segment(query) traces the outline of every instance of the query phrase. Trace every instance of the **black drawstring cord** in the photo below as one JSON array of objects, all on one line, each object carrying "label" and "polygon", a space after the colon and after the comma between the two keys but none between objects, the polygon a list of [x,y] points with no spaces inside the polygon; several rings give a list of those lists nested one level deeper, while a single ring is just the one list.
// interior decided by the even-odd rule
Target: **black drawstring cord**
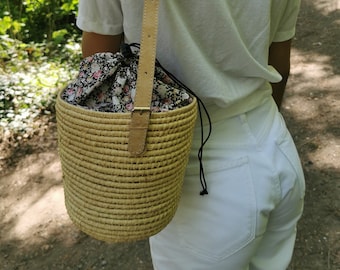
[{"label": "black drawstring cord", "polygon": [[[211,135],[212,131],[212,125],[210,116],[206,107],[203,102],[195,93],[179,80],[171,73],[162,66],[156,58],[156,63],[159,67],[163,69],[166,74],[175,82],[196,98],[198,103],[198,110],[200,119],[201,131],[201,145],[198,151],[198,155],[200,175],[200,180],[202,188],[202,192],[201,190],[199,194],[203,196],[208,194],[207,184],[204,171],[203,160],[203,153],[204,147]],[[121,50],[123,55],[128,57],[132,55],[131,47],[140,48],[140,44],[136,43],[130,44],[122,44]],[[204,139],[204,125],[203,123],[202,108],[208,120],[209,128],[208,135]]]},{"label": "black drawstring cord", "polygon": [[[160,64],[158,60],[156,60],[157,65],[162,68],[169,77],[175,82],[196,98],[198,103],[198,110],[200,119],[201,131],[201,145],[198,151],[198,155],[200,175],[200,180],[202,188],[202,190],[199,194],[203,196],[208,194],[208,191],[207,184],[204,171],[203,160],[203,153],[204,147],[211,135],[212,131],[212,125],[210,116],[206,107],[203,102],[193,91],[180,81],[171,73],[167,70]],[[208,120],[209,125],[209,129],[208,134],[205,139],[204,137],[204,128],[202,112],[202,108]]]},{"label": "black drawstring cord", "polygon": [[[203,159],[203,153],[204,147],[210,137],[212,130],[211,118],[203,102],[199,99],[199,105],[198,107],[200,119],[201,129],[201,146],[198,152],[198,156],[200,167],[200,179],[203,190],[199,194],[203,196],[208,194],[207,185],[205,176],[204,172]],[[202,106],[208,119],[209,125],[209,131],[207,136],[204,140],[204,128],[203,123],[202,112],[201,108]]]}]

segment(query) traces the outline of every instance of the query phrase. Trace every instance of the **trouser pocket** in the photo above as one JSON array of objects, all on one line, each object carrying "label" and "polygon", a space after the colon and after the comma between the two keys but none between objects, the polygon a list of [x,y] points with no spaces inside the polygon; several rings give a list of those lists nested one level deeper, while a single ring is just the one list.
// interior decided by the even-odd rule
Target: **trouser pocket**
[{"label": "trouser pocket", "polygon": [[[184,187],[181,204],[175,218],[180,222],[175,222],[180,244],[185,250],[210,259],[211,260],[222,260],[241,249],[255,238],[256,224],[256,200],[253,180],[250,171],[248,158],[244,157],[236,160],[217,163],[206,171],[206,177],[214,180],[209,183],[209,191],[211,195],[202,197],[193,192],[190,185]],[[193,181],[192,176],[188,175],[186,180]]]}]

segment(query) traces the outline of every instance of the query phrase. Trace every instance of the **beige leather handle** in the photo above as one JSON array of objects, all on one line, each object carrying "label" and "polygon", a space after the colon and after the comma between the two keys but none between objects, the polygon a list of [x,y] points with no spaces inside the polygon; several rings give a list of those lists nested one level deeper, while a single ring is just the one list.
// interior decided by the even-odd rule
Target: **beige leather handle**
[{"label": "beige leather handle", "polygon": [[156,54],[158,23],[158,16],[159,0],[144,0],[144,5],[142,29],[140,54],[138,68],[138,74],[136,86],[136,94],[134,104],[134,110],[131,115],[131,120],[129,137],[128,150],[132,156],[138,156],[144,153],[146,146],[147,131],[148,129],[151,111],[150,110],[152,95],[154,74]]}]

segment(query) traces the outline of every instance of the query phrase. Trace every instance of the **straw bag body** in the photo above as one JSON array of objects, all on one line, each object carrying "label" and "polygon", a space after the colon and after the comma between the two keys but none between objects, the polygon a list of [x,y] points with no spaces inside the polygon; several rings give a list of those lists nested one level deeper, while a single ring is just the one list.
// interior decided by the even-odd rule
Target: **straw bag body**
[{"label": "straw bag body", "polygon": [[[82,231],[97,239],[112,242],[132,241],[146,238],[159,232],[170,222],[174,215],[180,198],[184,174],[188,159],[197,112],[197,101],[194,96],[191,103],[178,109],[165,112],[150,112],[150,105],[146,106],[140,102],[146,96],[151,96],[152,89],[154,68],[147,59],[143,60],[143,50],[149,50],[147,43],[156,41],[142,40],[141,55],[139,65],[140,69],[150,69],[140,74],[153,75],[148,80],[138,75],[137,83],[135,111],[126,113],[120,113],[102,112],[91,110],[70,104],[62,98],[62,91],[58,96],[56,105],[58,132],[59,153],[62,166],[66,208],[71,219]],[[146,0],[144,13],[149,11],[157,1],[151,0]],[[144,94],[141,88],[146,88],[150,93]],[[155,45],[151,45],[154,51]]]}]

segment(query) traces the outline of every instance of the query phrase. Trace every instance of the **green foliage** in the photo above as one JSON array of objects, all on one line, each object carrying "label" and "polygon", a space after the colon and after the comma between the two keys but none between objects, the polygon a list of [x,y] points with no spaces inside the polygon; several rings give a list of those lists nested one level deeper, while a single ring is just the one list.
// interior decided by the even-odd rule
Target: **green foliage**
[{"label": "green foliage", "polygon": [[68,82],[75,77],[80,59],[80,51],[79,40],[68,40],[66,45],[41,44],[35,43],[26,44],[18,40],[12,39],[7,36],[0,36],[0,54],[1,58],[0,65],[0,139],[3,132],[8,132],[18,135],[30,136],[36,127],[36,120],[43,115],[50,115],[54,110],[55,99],[58,91]]},{"label": "green foliage", "polygon": [[78,0],[1,0],[0,5],[0,141],[4,132],[18,135],[31,136],[37,124],[36,120],[43,115],[49,115],[53,113],[55,100],[57,92],[61,88],[77,74],[80,57],[80,34],[75,25],[75,20]]},{"label": "green foliage", "polygon": [[59,44],[64,43],[62,42],[66,39],[65,38],[68,34],[68,33],[67,29],[62,29],[60,30],[54,31],[52,34],[52,39],[54,44]]},{"label": "green foliage", "polygon": [[9,16],[5,16],[2,18],[0,18],[0,34],[3,35],[7,33],[7,32],[13,34],[11,35],[15,36],[21,31],[23,24],[22,24],[16,20],[14,20]]},{"label": "green foliage", "polygon": [[[55,42],[61,43],[61,42],[65,43],[68,38],[75,35],[79,35],[79,32],[75,26],[75,20],[78,0],[5,0],[0,3],[0,30],[0,35],[7,34],[12,38],[16,38],[24,42],[35,42],[52,41],[55,36],[56,38]],[[60,31],[62,31],[62,35],[60,35]]]}]

